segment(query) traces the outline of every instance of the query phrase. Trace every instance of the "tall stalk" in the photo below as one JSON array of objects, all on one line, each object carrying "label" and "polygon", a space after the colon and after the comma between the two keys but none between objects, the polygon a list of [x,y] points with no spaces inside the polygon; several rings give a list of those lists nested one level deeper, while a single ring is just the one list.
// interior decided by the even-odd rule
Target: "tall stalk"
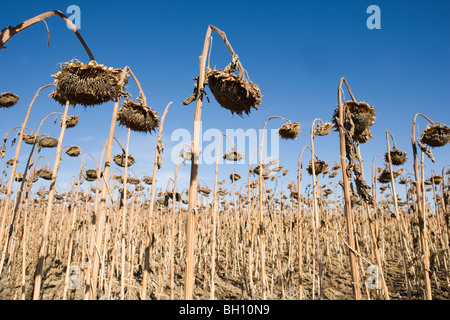
[{"label": "tall stalk", "polygon": [[421,244],[422,252],[423,273],[425,288],[426,300],[432,300],[431,281],[431,275],[429,255],[427,236],[427,223],[425,211],[424,204],[422,200],[422,184],[421,179],[419,174],[419,170],[417,150],[415,133],[416,127],[416,119],[419,114],[433,124],[435,123],[427,117],[422,114],[416,113],[413,119],[411,139],[412,147],[413,151],[414,167],[414,172],[416,181],[416,185],[417,203],[416,207],[419,223],[419,235]]},{"label": "tall stalk", "polygon": [[387,152],[388,160],[388,165],[390,173],[391,185],[392,196],[394,204],[394,208],[396,217],[397,225],[402,241],[401,240],[403,263],[405,280],[407,288],[408,299],[411,299],[411,286],[409,277],[408,272],[408,265],[406,257],[407,251],[407,247],[406,238],[402,226],[402,219],[401,214],[398,207],[398,201],[396,192],[394,175],[392,165],[391,152],[390,154],[391,149],[390,148],[389,137],[390,135],[394,141],[392,134],[387,130],[386,133]]},{"label": "tall stalk", "polygon": [[[13,214],[10,224],[9,231],[7,235],[0,263],[0,275],[2,274],[3,266],[5,258],[6,253],[8,249],[11,237],[13,233],[14,229],[15,220],[19,211],[22,199],[22,195],[26,184],[28,182],[27,178],[28,170],[32,161],[33,154],[35,149],[35,147],[38,141],[37,140],[39,136],[40,130],[45,120],[49,117],[53,115],[58,114],[62,115],[64,113],[57,112],[53,112],[46,116],[41,122],[35,135],[35,140],[31,150],[23,173],[23,177],[20,188],[15,198],[15,202]],[[5,139],[6,142],[6,136]]]},{"label": "tall stalk", "polygon": [[37,97],[42,90],[50,86],[52,86],[55,84],[48,84],[38,89],[31,102],[29,106],[23,123],[21,128],[16,147],[15,154],[8,184],[6,195],[6,197],[3,202],[2,219],[0,225],[0,245],[3,239],[6,221],[8,215],[8,211],[10,199],[14,181],[14,178],[18,164],[18,160],[22,144],[24,132],[31,113],[31,109]]},{"label": "tall stalk", "polygon": [[69,101],[66,101],[66,103],[63,116],[62,117],[61,129],[56,152],[50,186],[49,189],[47,208],[44,220],[43,232],[41,242],[34,280],[35,281],[34,285],[33,300],[37,300],[40,299],[40,295],[41,283],[43,275],[43,270],[45,257],[47,253],[48,238],[50,219],[52,215],[53,202],[55,191],[57,174],[61,160],[62,144],[66,127],[66,121],[69,105]]},{"label": "tall stalk", "polygon": [[[121,257],[121,282],[120,299],[124,301],[125,295],[125,265],[126,235],[126,225],[127,207],[128,209],[127,200],[127,187],[128,165],[128,157],[130,134],[131,130],[128,127],[127,134],[126,146],[125,155],[125,164],[123,180],[123,206],[122,211],[121,234],[121,240],[122,244]],[[129,231],[132,232],[132,230]]]},{"label": "tall stalk", "polygon": [[355,244],[354,223],[353,211],[351,205],[351,194],[349,177],[347,173],[346,150],[346,135],[344,131],[344,106],[342,100],[342,84],[345,83],[351,95],[351,91],[344,77],[342,77],[339,82],[338,93],[339,117],[340,154],[342,179],[344,188],[344,210],[347,228],[349,249],[348,251],[350,266],[352,281],[352,287],[354,299],[359,300],[361,299],[361,294],[359,282],[359,276],[358,267],[355,254],[356,248]]},{"label": "tall stalk", "polygon": [[197,89],[196,106],[194,120],[193,139],[191,145],[191,151],[192,157],[189,189],[188,212],[187,226],[186,247],[186,268],[185,275],[184,298],[186,300],[193,300],[194,280],[194,264],[195,230],[197,199],[198,177],[198,159],[200,154],[199,145],[202,107],[205,78],[205,71],[208,49],[210,42],[211,26],[208,26],[205,38],[202,54],[200,58],[200,68]]},{"label": "tall stalk", "polygon": [[[144,259],[144,269],[142,282],[141,295],[141,299],[146,300],[147,298],[147,285],[149,269],[151,236],[152,228],[152,222],[153,216],[155,195],[156,183],[156,175],[158,167],[158,163],[157,158],[159,154],[158,146],[156,147],[155,154],[152,179],[152,183],[149,208],[148,221],[146,232],[146,243]],[[164,111],[161,119],[158,136],[157,137],[157,143],[161,140],[163,132],[163,126],[165,117],[172,102],[169,102]]]},{"label": "tall stalk", "polygon": [[84,157],[91,154],[85,154],[81,162],[77,182],[77,188],[75,194],[74,202],[74,206],[72,214],[72,220],[70,229],[69,234],[69,243],[68,256],[66,268],[65,284],[64,289],[63,296],[63,300],[66,300],[67,291],[68,287],[69,276],[69,270],[72,260],[72,256],[73,246],[75,231],[75,224],[76,218],[78,211],[78,198],[80,186],[82,181],[81,180],[83,176],[83,171],[82,173],[84,161]]},{"label": "tall stalk", "polygon": [[320,225],[319,222],[319,215],[318,206],[316,180],[315,165],[314,136],[314,127],[316,120],[320,121],[323,125],[323,121],[317,118],[313,120],[310,133],[311,151],[311,163],[312,175],[313,195],[313,199],[314,225],[315,247],[315,255],[318,262],[319,272],[318,282],[319,290],[319,299],[324,299],[323,277],[323,273],[322,258],[320,243],[319,230]]},{"label": "tall stalk", "polygon": [[222,139],[222,134],[218,140],[216,152],[215,177],[214,178],[213,200],[212,207],[212,214],[213,222],[211,240],[211,271],[210,299],[215,301],[215,276],[216,270],[215,272],[216,258],[216,244],[217,214],[217,190],[218,170],[220,143]]},{"label": "tall stalk", "polygon": [[[98,214],[97,229],[93,257],[91,257],[91,261],[93,261],[90,285],[87,287],[90,291],[89,298],[92,300],[97,299],[97,285],[100,262],[100,254],[102,251],[102,242],[105,219],[106,203],[107,193],[110,192],[108,184],[109,174],[111,163],[112,147],[119,103],[121,98],[117,97],[114,105],[111,122],[109,136],[107,142],[107,149],[102,183],[100,205],[99,204]],[[119,85],[122,85],[128,70],[128,65],[122,71],[121,76],[119,81]],[[100,175],[100,171],[96,174]]]},{"label": "tall stalk", "polygon": [[301,204],[302,200],[301,199],[301,188],[302,172],[301,174],[302,164],[301,159],[305,148],[312,149],[308,146],[304,146],[301,151],[298,160],[298,165],[297,188],[297,195],[298,199],[297,206],[297,212],[298,246],[298,299],[303,301],[304,297],[303,272],[303,234],[302,229],[304,218],[302,215]]}]

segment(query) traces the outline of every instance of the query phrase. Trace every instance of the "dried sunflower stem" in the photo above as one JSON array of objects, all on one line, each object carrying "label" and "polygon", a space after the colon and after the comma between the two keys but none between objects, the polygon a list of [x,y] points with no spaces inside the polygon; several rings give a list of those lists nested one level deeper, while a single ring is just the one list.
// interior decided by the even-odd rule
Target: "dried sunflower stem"
[{"label": "dried sunflower stem", "polygon": [[[216,156],[215,173],[213,195],[212,212],[213,222],[211,240],[211,263],[210,298],[211,300],[215,300],[215,281],[216,249],[216,240],[217,218],[217,191],[218,169],[219,157],[220,143],[222,139],[222,135],[227,137],[223,132],[218,140],[216,152]],[[230,139],[231,143],[233,141]]]},{"label": "dried sunflower stem", "polygon": [[315,163],[314,156],[315,158],[314,145],[314,127],[316,120],[320,121],[323,125],[323,121],[317,118],[313,120],[310,133],[311,151],[311,166],[312,172],[313,194],[313,203],[314,221],[313,225],[314,229],[315,240],[315,258],[318,262],[319,272],[318,278],[319,282],[318,284],[319,288],[319,299],[324,299],[323,277],[323,273],[322,258],[320,243],[319,230],[319,215],[317,199],[317,188],[316,184]]},{"label": "dried sunflower stem", "polygon": [[74,207],[72,215],[72,220],[70,229],[69,234],[69,245],[67,262],[66,269],[65,283],[63,295],[63,300],[66,300],[67,291],[68,287],[69,275],[69,268],[71,263],[72,257],[72,251],[75,233],[75,225],[76,217],[78,209],[78,201],[79,189],[80,189],[83,164],[84,157],[88,154],[84,155],[80,165],[80,168],[78,176],[77,184],[77,188],[75,194]]},{"label": "dried sunflower stem", "polygon": [[125,241],[126,233],[126,220],[128,204],[127,203],[127,186],[128,164],[128,157],[130,134],[131,130],[128,127],[127,135],[125,155],[125,166],[123,180],[123,197],[122,220],[121,239],[122,243],[121,262],[121,283],[120,296],[120,300],[124,300],[125,296],[125,261],[126,239]]},{"label": "dried sunflower stem", "polygon": [[[103,232],[105,221],[105,211],[107,192],[107,181],[109,174],[111,162],[112,146],[117,116],[117,114],[120,98],[116,98],[112,115],[109,136],[107,142],[107,147],[104,171],[103,170],[103,175],[100,204],[98,215],[99,216],[97,224],[96,246],[100,252],[102,249],[102,244]],[[86,287],[90,290],[89,297],[92,300],[97,299],[97,283],[100,260],[97,254],[93,254],[93,263],[91,277],[91,282],[89,287]],[[119,83],[122,84],[125,78],[128,67],[127,65],[122,71]]]},{"label": "dried sunflower stem", "polygon": [[[173,183],[174,185],[173,189],[172,206],[171,228],[170,241],[170,250],[169,254],[170,264],[170,271],[169,269],[170,277],[169,283],[170,289],[170,299],[174,301],[174,272],[175,268],[174,263],[174,247],[175,225],[175,217],[176,203],[177,183],[179,164],[179,158],[181,154],[182,149],[185,145],[189,147],[189,145],[182,143],[177,155],[176,167],[175,170]],[[213,288],[213,280],[211,280],[211,285]],[[214,263],[214,260],[211,261]],[[211,268],[213,269],[213,265]],[[180,212],[181,214],[181,209]]]},{"label": "dried sunflower stem", "polygon": [[[364,206],[367,216],[369,224],[370,234],[375,255],[376,263],[379,269],[381,279],[381,283],[385,300],[390,300],[388,288],[386,283],[384,274],[381,254],[377,238],[378,233],[376,225],[377,221],[377,203],[376,196],[374,196],[374,214],[375,218],[372,218],[370,208],[367,202],[364,201]],[[363,180],[365,181],[365,177],[362,163],[362,159],[360,150],[360,146],[358,143],[357,147],[357,151],[356,155],[361,166],[361,175]],[[377,180],[372,175],[372,183]],[[372,162],[372,173],[374,172],[373,168],[374,160]],[[377,187],[372,186],[372,190]]]},{"label": "dried sunflower stem", "polygon": [[[150,249],[151,239],[152,223],[154,207],[155,196],[156,182],[156,175],[158,167],[157,160],[159,153],[157,146],[155,149],[155,158],[153,170],[152,181],[152,186],[151,190],[150,199],[148,219],[148,223],[146,231],[146,244],[144,256],[144,268],[142,282],[141,295],[141,299],[146,300],[147,298],[147,286],[150,262]],[[158,136],[157,137],[157,143],[161,140],[163,132],[163,126],[165,117],[172,102],[169,102],[164,111],[161,119]]]},{"label": "dried sunflower stem", "polygon": [[[213,30],[221,37],[228,49],[233,59],[236,55],[237,56],[232,47],[226,36],[225,32],[212,25],[208,26]],[[239,70],[239,77],[242,78],[244,77],[245,70],[242,65],[239,59],[238,58],[237,65],[237,66]]]},{"label": "dried sunflower stem", "polygon": [[258,235],[260,248],[261,262],[261,270],[262,292],[262,299],[266,301],[267,295],[267,288],[268,284],[266,276],[265,265],[265,248],[264,233],[265,227],[264,227],[263,204],[262,198],[263,196],[263,183],[262,172],[263,174],[262,165],[263,165],[262,156],[264,141],[264,134],[267,123],[271,120],[276,118],[284,120],[289,123],[291,122],[287,119],[279,116],[272,116],[267,119],[264,124],[262,129],[260,146],[259,159],[259,173],[258,177],[259,181],[259,209],[258,224],[259,222],[258,231],[259,229]]},{"label": "dried sunflower stem", "polygon": [[139,92],[139,96],[142,101],[143,105],[147,106],[146,96],[145,95],[143,91],[140,83],[137,78],[134,74],[130,68],[128,68],[128,71],[132,77],[138,88]]},{"label": "dried sunflower stem", "polygon": [[402,226],[402,222],[403,218],[398,208],[398,201],[395,186],[395,182],[392,165],[392,161],[390,152],[389,135],[393,138],[392,134],[387,130],[386,133],[387,151],[388,149],[388,164],[390,172],[391,184],[392,197],[394,202],[394,208],[396,217],[397,225],[398,230],[401,238],[402,238],[401,242],[402,250],[403,265],[403,269],[407,291],[408,299],[411,299],[411,284],[408,273],[408,265],[406,257],[406,254],[410,255],[407,246],[407,240],[404,232]]},{"label": "dried sunflower stem", "polygon": [[[346,139],[344,131],[344,106],[342,102],[341,91],[342,83],[345,83],[349,92],[351,92],[347,83],[344,77],[342,77],[339,82],[338,93],[339,117],[340,152],[342,181],[344,186],[344,209],[347,227],[349,248],[355,250],[355,238],[353,226],[354,222],[353,213],[351,206],[351,200],[350,198],[351,194],[349,178],[347,174],[346,151]],[[348,250],[352,280],[352,286],[354,299],[359,300],[361,299],[361,294],[359,282],[359,274],[354,251]]]},{"label": "dried sunflower stem", "polygon": [[47,208],[44,220],[43,232],[41,242],[34,280],[35,279],[33,296],[33,300],[37,300],[40,299],[40,294],[41,284],[43,273],[44,262],[47,250],[48,240],[48,236],[50,220],[52,214],[53,202],[55,192],[56,180],[59,167],[61,160],[62,144],[66,127],[66,121],[69,105],[69,101],[67,100],[62,119],[61,129],[56,152],[51,179],[49,190]]},{"label": "dried sunflower stem", "polygon": [[301,151],[298,160],[298,168],[297,185],[298,183],[297,194],[298,199],[297,206],[297,222],[298,244],[298,287],[299,285],[298,292],[298,299],[303,301],[304,297],[303,274],[303,231],[302,229],[304,217],[302,216],[300,191],[301,189],[301,183],[302,175],[301,171],[302,167],[302,163],[301,161],[303,153],[306,148],[311,149],[309,146],[304,146]]},{"label": "dried sunflower stem", "polygon": [[[11,177],[14,177],[17,168],[18,160],[22,144],[24,132],[31,113],[31,109],[37,97],[42,90],[46,88],[55,85],[53,84],[48,84],[38,89],[31,102],[29,106],[23,123],[21,129],[15,152],[13,164],[10,174]],[[9,179],[6,195],[6,197],[3,202],[2,219],[0,225],[0,244],[2,243],[6,221],[11,194],[12,189],[13,185],[14,179]],[[2,266],[0,266],[0,274],[1,276]]]},{"label": "dried sunflower stem", "polygon": [[95,59],[90,50],[78,31],[77,27],[59,10],[52,11],[46,12],[25,21],[21,23],[14,27],[10,27],[6,28],[4,32],[0,34],[1,38],[0,39],[0,50],[7,47],[3,47],[9,39],[16,34],[39,22],[44,20],[55,15],[60,16],[70,27],[77,37],[91,60],[95,60]]},{"label": "dried sunflower stem", "polygon": [[[13,214],[6,240],[0,263],[0,275],[1,275],[5,257],[5,255],[8,249],[10,240],[14,230],[14,225],[16,217],[19,211],[20,205],[22,200],[22,196],[25,185],[28,183],[28,179],[26,179],[27,175],[32,159],[33,154],[35,149],[36,143],[34,143],[30,152],[23,174],[24,178],[22,180],[21,184],[20,189],[17,193],[15,200],[15,202]],[[39,133],[43,123],[47,119],[52,115],[57,114],[62,115],[64,113],[57,112],[53,112],[46,116],[41,122],[35,135],[39,138]]]},{"label": "dried sunflower stem", "polygon": [[[414,172],[416,180],[416,186],[417,204],[416,206],[419,223],[419,234],[423,253],[422,257],[423,267],[426,298],[428,300],[432,300],[431,281],[430,276],[431,278],[428,244],[426,235],[427,233],[427,228],[425,210],[425,206],[422,197],[422,185],[418,167],[418,159],[416,142],[415,137],[416,119],[418,115],[422,116],[430,122],[434,124],[434,122],[424,115],[419,113],[416,113],[413,119],[411,139],[412,147],[413,151],[414,167]],[[423,157],[423,152],[421,152],[421,153]],[[423,170],[423,164],[422,167]]]},{"label": "dried sunflower stem", "polygon": [[198,82],[198,87],[194,120],[193,138],[191,146],[191,152],[192,156],[191,167],[189,191],[188,210],[187,232],[186,239],[186,268],[185,275],[184,298],[186,300],[193,300],[194,278],[194,255],[195,227],[196,215],[194,210],[197,205],[197,192],[198,164],[199,150],[200,126],[203,94],[205,81],[205,71],[208,48],[211,31],[211,26],[208,26],[205,38],[202,54],[200,58],[200,66]]}]

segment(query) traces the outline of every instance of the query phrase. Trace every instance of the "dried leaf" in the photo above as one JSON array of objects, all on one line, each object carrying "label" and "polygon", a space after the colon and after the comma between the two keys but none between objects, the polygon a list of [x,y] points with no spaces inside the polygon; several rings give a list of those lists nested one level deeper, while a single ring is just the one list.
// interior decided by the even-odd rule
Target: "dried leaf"
[{"label": "dried leaf", "polygon": [[428,148],[423,144],[421,143],[419,139],[417,139],[417,143],[422,152],[424,152],[434,164],[435,161],[434,156],[429,148]]}]

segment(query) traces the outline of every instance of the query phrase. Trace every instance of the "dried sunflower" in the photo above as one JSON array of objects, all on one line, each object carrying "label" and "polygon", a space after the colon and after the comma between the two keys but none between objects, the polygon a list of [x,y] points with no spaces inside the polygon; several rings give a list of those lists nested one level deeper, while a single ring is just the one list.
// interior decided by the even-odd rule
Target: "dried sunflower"
[{"label": "dried sunflower", "polygon": [[[391,175],[390,171],[386,168],[381,173],[378,178],[378,181],[381,183],[387,183],[391,182]],[[399,173],[394,171],[393,174],[394,179],[399,176]]]},{"label": "dried sunflower", "polygon": [[260,171],[260,165],[257,165],[253,170],[253,174],[259,175],[261,171],[261,175],[264,177],[268,177],[269,176],[271,172],[270,168],[266,165],[263,164],[261,167],[262,167],[262,171],[261,169]]},{"label": "dried sunflower", "polygon": [[300,125],[297,121],[296,123],[289,123],[285,124],[277,130],[281,138],[286,140],[290,139],[292,140],[297,138],[301,130]]},{"label": "dried sunflower", "polygon": [[441,147],[445,145],[450,142],[450,127],[446,125],[442,124],[437,124],[426,128],[422,134],[420,141],[425,144],[431,147]]},{"label": "dried sunflower", "polygon": [[57,200],[62,200],[65,198],[63,196],[58,194],[54,194],[54,198]]},{"label": "dried sunflower", "polygon": [[[91,182],[97,180],[98,176],[98,173],[96,169],[87,169],[85,172],[85,177],[87,181]],[[100,177],[102,177],[102,173],[101,172]]]},{"label": "dried sunflower", "polygon": [[438,184],[442,184],[443,182],[443,177],[438,175],[431,177],[430,180],[433,184],[437,185]]},{"label": "dried sunflower", "polygon": [[38,177],[42,178],[46,180],[51,180],[52,176],[52,172],[49,170],[45,168],[40,168],[36,173]]},{"label": "dried sunflower", "polygon": [[15,175],[15,181],[20,182],[23,180],[23,173],[19,172],[16,172]]},{"label": "dried sunflower", "polygon": [[127,182],[134,185],[137,185],[142,181],[136,178],[128,177],[127,177]]},{"label": "dried sunflower", "polygon": [[20,100],[18,96],[14,94],[9,92],[5,92],[0,94],[0,108],[8,108],[13,106]]},{"label": "dried sunflower", "polygon": [[239,153],[234,149],[228,152],[223,155],[223,159],[225,159],[231,161],[239,161],[245,158],[244,157],[241,153]]},{"label": "dried sunflower", "polygon": [[[405,162],[406,164],[407,156],[406,152],[400,151],[393,147],[393,150],[390,151],[390,154],[392,165],[403,165]],[[385,159],[387,163],[388,161],[388,154],[386,151],[385,155]]]},{"label": "dried sunflower", "polygon": [[174,194],[175,196],[175,200],[177,201],[181,201],[181,196],[178,192],[174,193],[174,192],[169,191],[165,193],[165,199],[173,199]]},{"label": "dried sunflower", "polygon": [[[353,127],[353,139],[357,140],[361,143],[364,143],[370,140],[371,136],[372,136],[369,127],[374,123],[375,117],[375,108],[364,102],[348,101],[344,103],[344,110],[350,113],[349,117],[344,115],[344,127],[346,128]],[[339,127],[338,125],[339,109],[338,107],[334,112],[333,119],[332,121],[337,132]]]},{"label": "dried sunflower", "polygon": [[333,127],[331,123],[328,122],[320,125],[318,123],[317,126],[314,130],[314,135],[322,136],[326,136],[327,135],[331,132],[332,128]]},{"label": "dried sunflower", "polygon": [[68,155],[72,157],[77,157],[79,156],[81,152],[81,148],[77,146],[69,146],[69,148],[64,152]]},{"label": "dried sunflower", "polygon": [[147,176],[143,178],[142,181],[148,185],[151,185],[152,183],[152,177],[149,177]]},{"label": "dried sunflower", "polygon": [[49,148],[53,148],[57,146],[58,144],[58,140],[55,138],[48,136],[41,138],[38,143],[39,147]]},{"label": "dried sunflower", "polygon": [[240,175],[236,173],[232,173],[230,176],[230,180],[233,181],[238,181],[241,177]]},{"label": "dried sunflower", "polygon": [[198,193],[203,194],[201,195],[206,195],[206,196],[210,194],[211,190],[206,188],[200,188],[202,187],[198,188]]},{"label": "dried sunflower", "polygon": [[120,124],[134,131],[150,133],[156,130],[159,126],[159,120],[157,116],[155,111],[148,107],[140,103],[135,102],[130,100],[126,100],[123,104],[117,115],[117,119]]},{"label": "dried sunflower", "polygon": [[[328,165],[326,162],[319,160],[315,160],[314,163],[314,170],[316,175],[323,173],[328,167]],[[312,161],[310,161],[308,167],[307,166],[307,171],[311,176],[312,174]]]},{"label": "dried sunflower", "polygon": [[63,105],[68,101],[73,106],[79,104],[87,107],[101,104],[116,99],[124,94],[124,87],[128,79],[126,75],[124,82],[120,84],[121,69],[113,69],[100,64],[93,60],[86,64],[75,59],[70,62],[60,66],[62,70],[53,75],[56,87],[55,91],[50,94],[51,98]]},{"label": "dried sunflower", "polygon": [[32,135],[24,134],[23,136],[23,140],[26,144],[33,145],[36,141],[37,135]]},{"label": "dried sunflower", "polygon": [[329,178],[333,178],[337,176],[338,175],[338,171],[333,171],[333,172],[329,174]]},{"label": "dried sunflower", "polygon": [[[79,120],[79,116],[77,115],[73,115],[75,116],[70,116],[66,117],[66,128],[71,128],[75,127],[78,124]],[[61,119],[60,126],[62,126],[62,121]]]},{"label": "dried sunflower", "polygon": [[255,84],[248,81],[241,75],[238,76],[232,73],[220,70],[213,70],[209,69],[207,79],[209,87],[219,105],[224,108],[240,115],[244,113],[249,114],[252,108],[257,110],[259,105],[261,105],[261,93],[259,87]]},{"label": "dried sunflower", "polygon": [[118,166],[123,167],[127,164],[128,167],[132,166],[135,162],[135,158],[129,154],[128,155],[124,154],[118,154],[113,157],[113,160]]}]

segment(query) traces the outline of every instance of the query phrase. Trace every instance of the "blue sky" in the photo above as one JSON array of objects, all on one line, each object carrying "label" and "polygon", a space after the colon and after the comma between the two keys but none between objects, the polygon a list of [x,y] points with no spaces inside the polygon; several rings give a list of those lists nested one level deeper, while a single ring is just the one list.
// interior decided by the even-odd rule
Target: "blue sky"
[{"label": "blue sky", "polygon": [[[0,28],[17,24],[41,13],[57,9],[65,13],[68,6],[74,4],[81,8],[81,34],[99,63],[116,68],[130,67],[141,82],[149,105],[161,115],[168,102],[173,101],[166,118],[163,141],[166,146],[162,169],[158,173],[159,186],[164,188],[175,167],[170,158],[171,149],[178,141],[171,141],[172,132],[181,128],[192,132],[195,103],[185,107],[181,102],[192,93],[193,79],[199,73],[199,60],[207,27],[210,23],[224,31],[252,80],[259,85],[263,95],[262,106],[248,116],[239,117],[220,107],[209,92],[210,104],[205,101],[202,115],[203,129],[217,129],[224,132],[228,129],[261,129],[267,118],[278,115],[300,123],[302,131],[296,141],[279,140],[280,163],[291,172],[280,181],[285,185],[296,178],[297,159],[303,146],[310,145],[309,132],[315,117],[329,122],[337,102],[337,88],[340,76],[347,79],[358,101],[365,101],[376,108],[377,123],[372,127],[374,139],[361,146],[366,176],[370,178],[372,158],[377,154],[383,155],[386,151],[386,129],[394,135],[399,149],[407,152],[409,159],[404,168],[412,173],[411,125],[414,114],[420,112],[435,120],[449,125],[450,77],[450,1],[354,1],[69,1],[11,1],[3,3],[0,13]],[[0,52],[0,91],[19,94],[20,102],[9,110],[1,110],[0,123],[4,133],[22,123],[29,103],[38,88],[53,81],[52,74],[60,70],[59,64],[75,58],[88,63],[88,57],[75,36],[57,16],[46,19],[50,32],[50,47],[47,47],[47,35],[44,23],[39,23],[13,37]],[[80,115],[80,125],[67,131],[63,145],[79,145],[84,153],[90,153],[98,160],[108,135],[113,106],[111,102],[93,108],[71,107],[69,114]],[[151,175],[156,136],[132,132],[129,151],[138,160],[131,168],[137,175]],[[28,126],[35,131],[43,117],[52,112],[64,110],[47,96],[52,90],[47,89],[41,93],[32,110]],[[334,131],[331,135],[315,139],[315,152],[321,160],[339,160],[339,135]],[[211,64],[222,70],[230,61],[229,53],[219,36],[213,33]],[[64,157],[58,180],[63,193],[69,180],[78,170],[81,158]],[[433,168],[437,173],[448,163],[450,148],[433,148],[436,164],[426,159],[426,175],[430,175]],[[381,30],[370,30],[366,27],[367,7],[374,4],[381,8]],[[245,177],[248,164],[220,165],[219,179],[228,178],[233,168]],[[201,165],[199,171],[199,178],[212,188],[214,165]],[[187,188],[190,169],[180,166],[179,189]],[[45,123],[42,132],[58,137],[59,131],[52,118]],[[127,129],[117,126],[115,135],[124,145]],[[266,128],[275,130],[284,123],[280,120],[271,120]],[[53,164],[54,149],[41,151]],[[22,165],[27,159],[29,146],[25,145],[21,153]],[[14,150],[9,143],[5,161],[13,156]],[[136,98],[138,89],[131,83],[128,90]],[[311,156],[308,152],[303,155],[304,169]],[[419,119],[419,132],[426,126],[425,119]],[[305,172],[303,186],[312,180]],[[121,152],[116,143],[112,154]],[[87,160],[87,167],[94,167],[93,160]],[[379,158],[375,165],[384,166]]]}]

